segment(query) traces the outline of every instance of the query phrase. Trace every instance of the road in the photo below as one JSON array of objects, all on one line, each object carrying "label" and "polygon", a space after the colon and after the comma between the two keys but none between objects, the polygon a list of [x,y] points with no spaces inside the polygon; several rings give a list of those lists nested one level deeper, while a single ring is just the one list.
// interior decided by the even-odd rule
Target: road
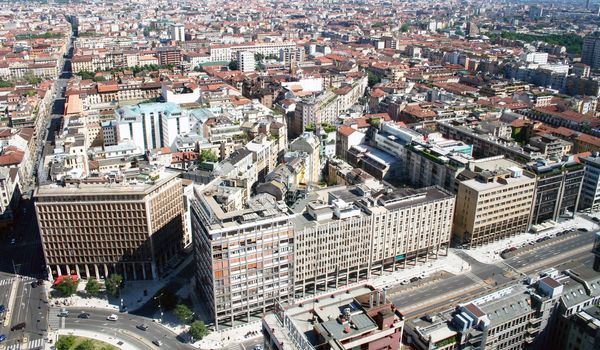
[{"label": "road", "polygon": [[[564,239],[554,239],[542,243],[536,246],[532,250],[521,253],[509,259],[501,261],[496,264],[485,264],[467,257],[466,261],[471,264],[471,272],[459,275],[451,275],[450,277],[397,293],[391,293],[390,298],[409,319],[445,309],[460,302],[475,298],[479,294],[486,293],[492,290],[500,288],[505,284],[518,280],[521,276],[552,267],[571,261],[577,261],[589,264],[593,258],[590,251],[594,237],[593,233],[583,233]],[[462,257],[467,254],[456,253]]]},{"label": "road", "polygon": [[[63,318],[56,316],[59,310],[56,308],[51,308],[50,321],[51,327],[58,327],[68,329],[78,329],[109,334],[116,338],[130,343],[140,349],[153,349],[158,348],[151,342],[156,339],[163,342],[163,348],[170,349],[194,349],[191,345],[180,343],[172,332],[144,317],[136,316],[122,313],[118,314],[119,318],[117,321],[109,321],[105,318],[114,312],[100,309],[70,308],[66,308],[70,313],[69,317]],[[82,312],[87,312],[91,315],[89,319],[76,318]],[[143,331],[136,328],[136,325],[143,323],[149,327],[147,331]]]}]

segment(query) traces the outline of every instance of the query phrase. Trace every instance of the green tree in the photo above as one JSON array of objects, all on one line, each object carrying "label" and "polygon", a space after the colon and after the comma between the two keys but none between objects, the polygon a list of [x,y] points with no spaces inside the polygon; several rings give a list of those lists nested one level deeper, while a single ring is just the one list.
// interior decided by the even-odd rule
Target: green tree
[{"label": "green tree", "polygon": [[177,317],[182,321],[186,323],[190,322],[192,319],[194,314],[192,310],[185,304],[178,304],[175,308],[174,312]]},{"label": "green tree", "polygon": [[408,23],[405,23],[401,25],[400,30],[400,31],[404,33],[408,31],[409,27]]},{"label": "green tree", "polygon": [[87,283],[85,289],[88,294],[93,297],[97,295],[99,293],[100,289],[100,283],[94,278],[90,278]]},{"label": "green tree", "polygon": [[14,83],[0,79],[0,88],[14,87]]},{"label": "green tree", "polygon": [[57,350],[69,350],[75,344],[76,338],[73,336],[61,336],[56,343],[55,346]]},{"label": "green tree", "polygon": [[109,294],[115,297],[118,296],[123,280],[122,276],[118,274],[113,274],[111,275],[110,275],[106,278],[105,283],[106,289]]},{"label": "green tree", "polygon": [[83,341],[75,347],[75,350],[94,350],[95,346],[93,341],[91,339],[87,339]]},{"label": "green tree", "polygon": [[205,150],[201,150],[200,155],[200,162],[217,162],[219,161],[219,157],[217,155],[213,150],[207,149],[203,149]]},{"label": "green tree", "polygon": [[233,60],[229,63],[228,68],[231,70],[237,70],[239,69],[239,65],[237,61]]},{"label": "green tree", "polygon": [[166,310],[173,310],[176,306],[178,302],[179,299],[177,295],[170,290],[168,289],[163,289],[158,293],[160,302],[160,307]]},{"label": "green tree", "polygon": [[371,87],[381,82],[381,78],[377,75],[371,72],[368,72],[368,86]]},{"label": "green tree", "polygon": [[78,281],[74,280],[71,278],[67,278],[63,280],[57,285],[56,284],[56,288],[63,296],[68,297],[72,295],[77,291]]},{"label": "green tree", "polygon": [[75,74],[80,75],[82,79],[87,80],[93,80],[95,76],[95,73],[87,71],[81,71]]},{"label": "green tree", "polygon": [[196,340],[200,340],[202,339],[209,334],[209,331],[203,321],[196,321],[192,323],[192,324],[189,331],[190,335]]},{"label": "green tree", "polygon": [[29,84],[34,85],[36,85],[42,82],[42,78],[36,76],[32,73],[27,73],[24,77],[25,81]]}]

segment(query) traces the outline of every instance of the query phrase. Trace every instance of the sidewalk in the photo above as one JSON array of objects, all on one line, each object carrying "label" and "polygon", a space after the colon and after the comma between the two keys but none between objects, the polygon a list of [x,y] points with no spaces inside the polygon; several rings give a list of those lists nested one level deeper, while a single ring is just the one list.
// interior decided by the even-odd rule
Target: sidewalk
[{"label": "sidewalk", "polygon": [[[132,311],[142,306],[150,300],[156,293],[173,279],[175,279],[181,270],[187,266],[193,259],[192,254],[179,263],[176,269],[165,275],[169,277],[156,280],[132,281],[125,281],[120,298],[106,297],[105,295],[101,297],[89,297],[86,295],[85,288],[87,281],[81,279],[76,294],[70,297],[65,298],[61,297],[55,297],[49,300],[49,304],[57,306],[65,306],[95,308],[101,308],[115,310],[119,311],[122,299],[123,306],[126,306],[128,311]],[[50,282],[46,281],[45,286],[47,290],[51,290],[52,286]],[[147,295],[143,295],[146,290]]]},{"label": "sidewalk", "polygon": [[505,249],[513,247],[519,248],[534,242],[541,237],[554,237],[559,232],[573,228],[584,228],[591,231],[598,228],[598,225],[586,219],[580,214],[576,214],[574,218],[562,221],[550,229],[535,233],[523,233],[519,235],[503,239],[483,246],[470,249],[460,250],[478,261],[484,263],[496,263],[502,260],[500,253]]}]

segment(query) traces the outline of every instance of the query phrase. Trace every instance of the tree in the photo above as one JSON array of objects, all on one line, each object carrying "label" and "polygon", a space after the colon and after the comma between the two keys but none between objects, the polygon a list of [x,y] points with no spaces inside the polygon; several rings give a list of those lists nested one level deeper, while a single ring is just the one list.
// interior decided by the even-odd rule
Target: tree
[{"label": "tree", "polygon": [[368,74],[368,86],[371,87],[381,82],[381,78],[377,75],[369,71]]},{"label": "tree", "polygon": [[75,347],[75,350],[94,350],[95,348],[94,342],[90,339],[87,339],[83,341]]},{"label": "tree", "polygon": [[72,295],[77,291],[78,281],[74,280],[71,278],[67,278],[63,280],[57,285],[56,284],[56,288],[63,296],[68,297]]},{"label": "tree", "polygon": [[87,283],[85,289],[88,294],[93,297],[97,295],[99,293],[100,289],[100,283],[94,278],[90,278]]},{"label": "tree", "polygon": [[75,344],[76,338],[73,336],[61,336],[56,343],[55,346],[57,350],[68,350]]},{"label": "tree", "polygon": [[179,299],[177,295],[170,290],[168,289],[162,289],[158,294],[159,297],[160,307],[166,310],[173,310],[177,304]]},{"label": "tree", "polygon": [[208,149],[203,149],[205,150],[201,150],[200,155],[200,162],[218,162],[219,160],[219,158],[216,153],[212,150]]},{"label": "tree", "polygon": [[237,70],[239,69],[239,65],[237,61],[233,60],[229,63],[228,68],[231,70]]},{"label": "tree", "polygon": [[0,88],[14,87],[14,83],[0,79]]},{"label": "tree", "polygon": [[206,326],[203,321],[197,321],[193,322],[190,328],[189,332],[192,337],[197,340],[201,340],[202,339],[209,334],[208,328]]},{"label": "tree", "polygon": [[105,283],[106,289],[109,294],[115,297],[118,296],[122,282],[123,282],[123,278],[121,275],[117,274],[113,274],[111,275],[110,275],[106,278]]},{"label": "tree", "polygon": [[192,319],[194,314],[192,310],[185,304],[178,304],[175,308],[174,312],[177,317],[182,321],[186,323],[190,322]]},{"label": "tree", "polygon": [[400,31],[404,33],[408,31],[409,27],[408,23],[405,23],[401,25],[400,30]]}]

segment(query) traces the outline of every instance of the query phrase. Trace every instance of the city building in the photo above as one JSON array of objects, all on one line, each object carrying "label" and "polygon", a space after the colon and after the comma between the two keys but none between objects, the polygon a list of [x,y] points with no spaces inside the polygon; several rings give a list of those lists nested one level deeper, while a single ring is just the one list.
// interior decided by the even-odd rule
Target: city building
[{"label": "city building", "polygon": [[185,26],[182,24],[176,23],[178,24],[175,24],[171,25],[170,32],[170,38],[171,40],[180,42],[185,41]]},{"label": "city building", "polygon": [[581,191],[580,199],[578,209],[587,209],[596,210],[600,209],[600,158],[596,153],[592,156],[588,157],[579,157],[580,160],[585,166],[584,176]]},{"label": "city building", "polygon": [[539,162],[527,167],[528,170],[535,174],[537,178],[534,196],[534,202],[531,219],[531,224],[538,224],[550,220],[556,221],[561,216],[566,216],[573,217],[579,205],[579,201],[584,175],[584,166],[571,158],[557,163]]},{"label": "city building", "polygon": [[534,194],[536,182],[536,176],[522,169],[519,164],[499,157],[470,162],[468,169],[459,174],[459,180],[453,229],[454,239],[461,244],[465,244],[469,246],[478,246],[504,238],[526,232],[529,227],[532,207],[534,203]]},{"label": "city building", "polygon": [[600,348],[600,308],[597,306],[592,306],[574,315],[570,320],[569,328],[565,346],[563,349],[568,350],[592,350]]},{"label": "city building", "polygon": [[359,286],[345,291],[341,291],[308,299],[294,304],[279,305],[273,313],[266,314],[262,321],[262,328],[265,338],[264,343],[267,350],[306,350],[329,349],[334,350],[367,349],[381,349],[398,350],[400,346],[404,323],[404,316],[386,297],[386,292],[367,286]]},{"label": "city building", "polygon": [[600,67],[600,32],[596,32],[588,35],[584,37],[582,49],[581,63],[589,65],[592,68],[596,68]]},{"label": "city building", "polygon": [[89,177],[84,180],[62,186],[53,184],[38,187],[34,192],[36,212],[48,274],[52,280],[62,275],[76,275],[82,278],[104,278],[113,273],[121,274],[126,279],[156,279],[164,274],[168,261],[180,252],[183,246],[183,221],[184,209],[182,184],[176,173],[158,170],[128,172],[124,175]]},{"label": "city building", "polygon": [[238,66],[239,70],[243,72],[253,72],[255,71],[256,61],[255,63],[254,53],[250,51],[239,51],[237,54],[237,58]]}]

